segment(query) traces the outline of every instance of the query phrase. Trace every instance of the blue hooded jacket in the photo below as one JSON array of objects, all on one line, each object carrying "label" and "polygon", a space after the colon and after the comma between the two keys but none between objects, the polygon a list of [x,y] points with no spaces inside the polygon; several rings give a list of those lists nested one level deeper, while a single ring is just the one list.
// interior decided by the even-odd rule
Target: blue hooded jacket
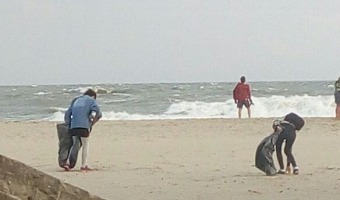
[{"label": "blue hooded jacket", "polygon": [[98,105],[97,104],[95,99],[87,95],[82,95],[82,96],[75,98],[68,109],[65,113],[64,119],[66,124],[69,124],[70,129],[77,128],[83,128],[90,129],[91,127],[91,123],[92,113],[94,112],[96,113],[95,117],[100,118],[101,118],[102,114]]}]

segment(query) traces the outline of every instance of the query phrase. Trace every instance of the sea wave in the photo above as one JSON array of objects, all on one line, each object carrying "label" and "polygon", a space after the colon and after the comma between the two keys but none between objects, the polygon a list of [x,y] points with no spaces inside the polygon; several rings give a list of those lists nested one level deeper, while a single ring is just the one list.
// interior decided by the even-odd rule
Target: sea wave
[{"label": "sea wave", "polygon": [[66,112],[67,108],[57,107],[50,107],[45,110],[45,111],[49,113],[53,113],[53,114],[57,112]]},{"label": "sea wave", "polygon": [[[290,112],[294,112],[304,117],[330,117],[334,115],[334,109],[335,105],[333,96],[329,95],[325,96],[296,95],[287,97],[274,95],[270,97],[253,97],[254,104],[251,108],[252,113],[252,117],[256,118],[277,117],[282,117]],[[103,120],[142,120],[165,119],[177,119],[222,118],[237,118],[237,108],[232,98],[224,102],[179,101],[172,101],[165,112],[157,114],[146,114],[122,112],[117,112],[113,110],[103,111]],[[63,120],[63,114],[65,110],[60,108],[56,108],[56,111],[49,117],[44,120],[59,121]],[[247,116],[246,109],[243,109],[243,116]]]},{"label": "sea wave", "polygon": [[34,95],[41,96],[49,94],[52,94],[49,92],[41,92],[43,91],[34,93]]},{"label": "sea wave", "polygon": [[69,93],[79,93],[81,94],[85,92],[87,91],[85,90],[92,89],[98,94],[108,94],[113,92],[113,89],[111,88],[106,88],[99,86],[89,86],[87,87],[80,87],[68,89],[67,88],[63,88],[62,90]]}]

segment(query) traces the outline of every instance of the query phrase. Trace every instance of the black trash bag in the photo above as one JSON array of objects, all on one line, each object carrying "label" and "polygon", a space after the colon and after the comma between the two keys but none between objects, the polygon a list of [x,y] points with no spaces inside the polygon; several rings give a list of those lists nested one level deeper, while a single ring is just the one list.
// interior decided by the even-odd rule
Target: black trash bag
[{"label": "black trash bag", "polygon": [[272,155],[275,150],[275,145],[278,138],[280,134],[282,129],[278,128],[275,132],[264,138],[258,146],[256,151],[255,160],[255,166],[262,171],[266,173],[266,175],[270,176],[274,175],[278,172],[277,171],[274,164],[273,157]]},{"label": "black trash bag", "polygon": [[59,141],[58,160],[59,166],[61,167],[67,164],[67,160],[69,156],[70,151],[73,144],[73,140],[71,134],[69,134],[69,126],[65,123],[61,123],[56,125],[58,136]]}]

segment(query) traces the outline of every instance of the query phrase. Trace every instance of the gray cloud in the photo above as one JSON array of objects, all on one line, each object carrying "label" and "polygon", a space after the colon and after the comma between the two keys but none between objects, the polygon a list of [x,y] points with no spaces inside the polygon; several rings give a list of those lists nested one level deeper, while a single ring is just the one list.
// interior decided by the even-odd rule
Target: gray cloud
[{"label": "gray cloud", "polygon": [[340,76],[340,36],[339,15],[340,1],[274,1],[270,0],[256,1],[189,0],[177,1],[141,0],[113,1],[23,1],[0,1],[0,25],[3,29],[0,33],[0,65],[2,77],[0,81],[0,85],[18,84],[123,83],[160,82],[238,81],[239,75],[246,75],[249,81],[294,80],[332,80]]}]

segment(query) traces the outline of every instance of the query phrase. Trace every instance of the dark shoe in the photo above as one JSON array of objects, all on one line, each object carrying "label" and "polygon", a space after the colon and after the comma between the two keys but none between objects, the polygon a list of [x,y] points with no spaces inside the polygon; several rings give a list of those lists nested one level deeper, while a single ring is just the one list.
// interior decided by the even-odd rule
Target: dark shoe
[{"label": "dark shoe", "polygon": [[283,170],[280,170],[276,173],[279,174],[285,174],[287,173]]},{"label": "dark shoe", "polygon": [[294,175],[298,175],[299,173],[299,169],[294,169],[293,172]]}]

